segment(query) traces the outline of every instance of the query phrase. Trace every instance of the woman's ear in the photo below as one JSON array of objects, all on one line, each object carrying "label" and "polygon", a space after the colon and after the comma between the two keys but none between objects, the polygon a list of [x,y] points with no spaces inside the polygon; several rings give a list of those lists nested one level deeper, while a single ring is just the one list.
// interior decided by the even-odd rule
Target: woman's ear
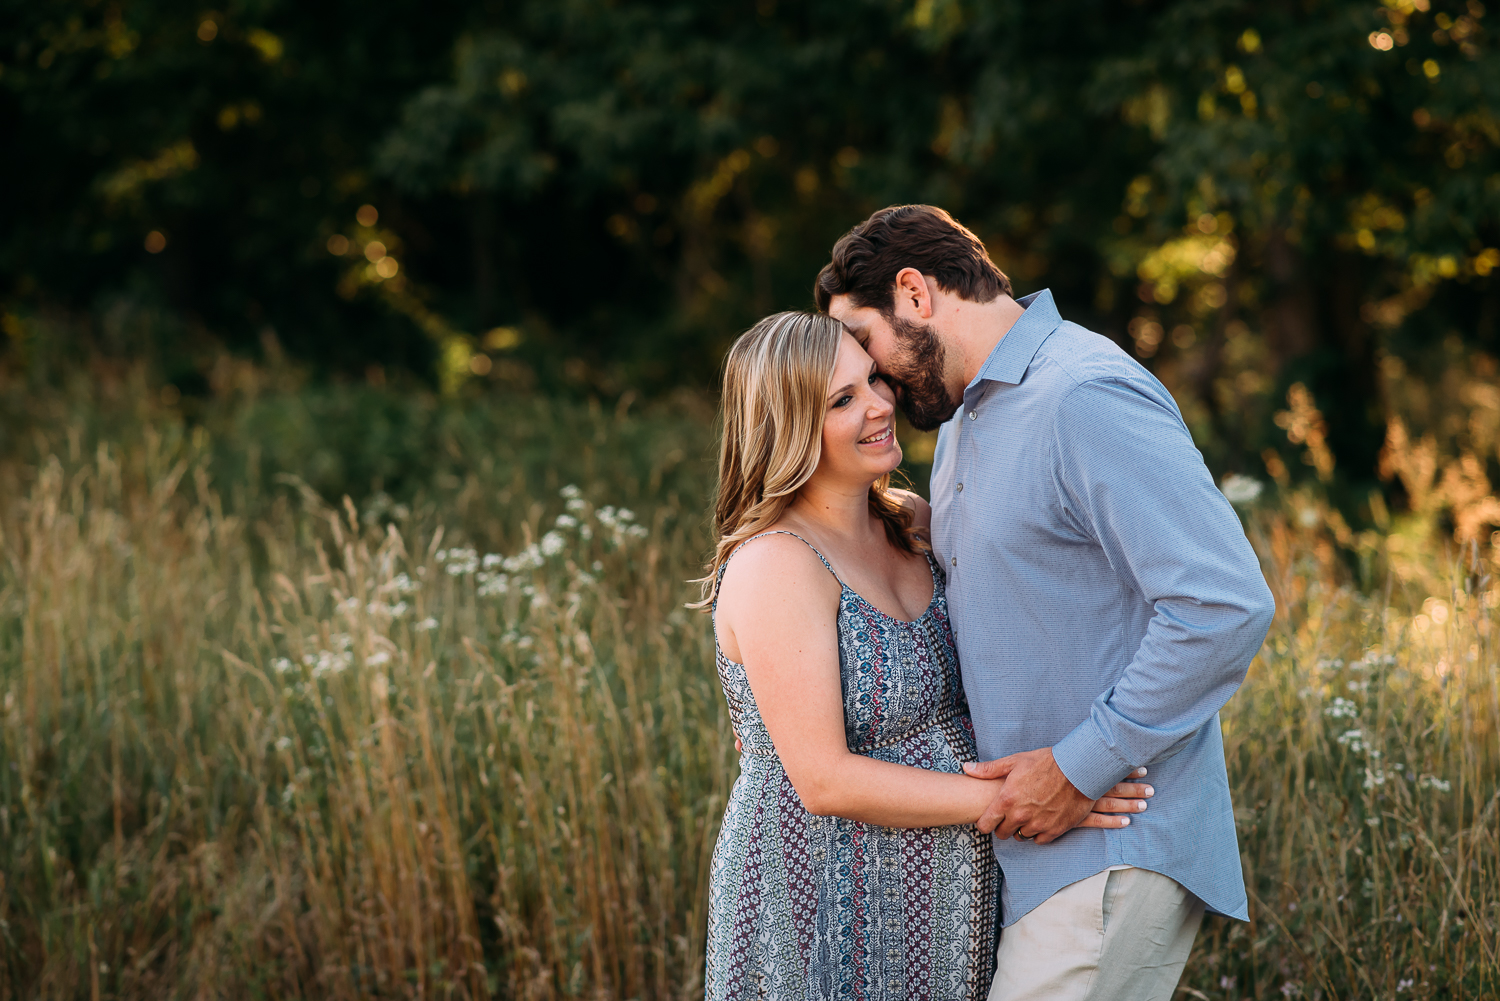
[{"label": "woman's ear", "polygon": [[898,315],[904,314],[913,315],[924,320],[931,319],[934,305],[933,298],[935,290],[930,280],[917,269],[908,267],[901,270],[896,277],[896,311]]}]

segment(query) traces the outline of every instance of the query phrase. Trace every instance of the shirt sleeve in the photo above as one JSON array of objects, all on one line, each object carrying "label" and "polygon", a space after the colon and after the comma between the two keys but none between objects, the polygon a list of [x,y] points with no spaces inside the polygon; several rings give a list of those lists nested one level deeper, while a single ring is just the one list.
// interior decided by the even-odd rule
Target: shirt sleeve
[{"label": "shirt sleeve", "polygon": [[1238,688],[1270,625],[1275,603],[1236,514],[1215,485],[1173,403],[1163,388],[1113,379],[1080,383],[1060,404],[1054,432],[1052,469],[1060,502],[1073,528],[1099,545],[1128,594],[1154,609],[1142,642],[1114,685],[1095,698],[1088,717],[1052,748],[1056,762],[1069,780],[1085,795],[1097,799],[1136,768],[1169,757],[1214,716]]}]

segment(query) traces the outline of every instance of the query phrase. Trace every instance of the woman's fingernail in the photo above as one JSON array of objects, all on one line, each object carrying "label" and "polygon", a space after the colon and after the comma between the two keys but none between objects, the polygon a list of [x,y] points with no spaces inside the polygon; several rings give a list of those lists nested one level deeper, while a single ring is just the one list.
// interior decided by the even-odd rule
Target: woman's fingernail
[{"label": "woman's fingernail", "polygon": [[963,762],[962,765],[963,769],[966,774],[971,774],[975,763],[967,762]]},{"label": "woman's fingernail", "polygon": [[1143,811],[1147,809],[1147,804],[1143,801],[1137,801],[1135,808],[1138,812]]},{"label": "woman's fingernail", "polygon": [[1149,785],[1145,787],[1144,793],[1147,798],[1154,796],[1155,791],[1153,787]]},{"label": "woman's fingernail", "polygon": [[1129,826],[1130,822],[1130,817],[1122,817],[1120,827]]}]

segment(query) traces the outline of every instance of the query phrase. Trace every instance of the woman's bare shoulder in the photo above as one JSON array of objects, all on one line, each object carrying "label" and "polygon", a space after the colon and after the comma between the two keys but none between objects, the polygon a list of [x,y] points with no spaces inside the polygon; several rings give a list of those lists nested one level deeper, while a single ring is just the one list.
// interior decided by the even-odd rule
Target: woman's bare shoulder
[{"label": "woman's bare shoulder", "polygon": [[742,642],[762,642],[770,636],[786,637],[811,629],[810,635],[827,631],[836,617],[841,587],[809,545],[790,535],[776,534],[754,539],[735,552],[729,560],[718,593],[714,626],[722,651],[732,660],[743,663]]},{"label": "woman's bare shoulder", "polygon": [[721,605],[727,601],[738,604],[739,599],[770,591],[782,594],[799,593],[809,596],[832,588],[837,591],[836,582],[811,546],[794,536],[773,528],[774,534],[765,534],[746,543],[733,553],[726,567],[719,592]]},{"label": "woman's bare shoulder", "polygon": [[913,525],[925,532],[930,531],[931,523],[931,508],[928,502],[913,491],[902,489],[892,488],[888,492],[913,513]]}]

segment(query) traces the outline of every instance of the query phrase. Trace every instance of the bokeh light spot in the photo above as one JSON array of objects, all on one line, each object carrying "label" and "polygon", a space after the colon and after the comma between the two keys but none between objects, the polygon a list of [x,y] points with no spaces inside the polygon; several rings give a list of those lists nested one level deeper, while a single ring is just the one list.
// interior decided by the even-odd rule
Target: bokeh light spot
[{"label": "bokeh light spot", "polygon": [[330,236],[327,242],[327,248],[330,254],[337,256],[341,256],[347,253],[350,245],[349,240],[341,234],[336,234]]},{"label": "bokeh light spot", "polygon": [[379,217],[379,212],[373,205],[365,204],[360,207],[355,213],[356,219],[360,225],[368,227],[375,225]]},{"label": "bokeh light spot", "polygon": [[489,374],[494,364],[487,354],[477,353],[471,357],[469,364],[470,370],[476,375],[483,376]]},{"label": "bokeh light spot", "polygon": [[483,345],[486,350],[493,351],[502,351],[509,350],[519,345],[521,341],[521,336],[519,330],[513,327],[502,326],[493,328],[484,335]]},{"label": "bokeh light spot", "polygon": [[386,246],[380,241],[372,241],[366,245],[364,252],[367,259],[374,263],[386,256],[387,250]]},{"label": "bokeh light spot", "polygon": [[398,263],[394,258],[386,256],[379,260],[375,265],[376,272],[381,278],[386,279],[392,278],[397,274],[399,267]]},{"label": "bokeh light spot", "polygon": [[144,249],[148,252],[154,254],[160,253],[167,247],[167,239],[161,231],[153,230],[146,235],[144,242]]},{"label": "bokeh light spot", "polygon": [[214,40],[218,33],[218,27],[215,21],[211,19],[204,19],[197,28],[197,37],[202,41],[206,43]]}]

